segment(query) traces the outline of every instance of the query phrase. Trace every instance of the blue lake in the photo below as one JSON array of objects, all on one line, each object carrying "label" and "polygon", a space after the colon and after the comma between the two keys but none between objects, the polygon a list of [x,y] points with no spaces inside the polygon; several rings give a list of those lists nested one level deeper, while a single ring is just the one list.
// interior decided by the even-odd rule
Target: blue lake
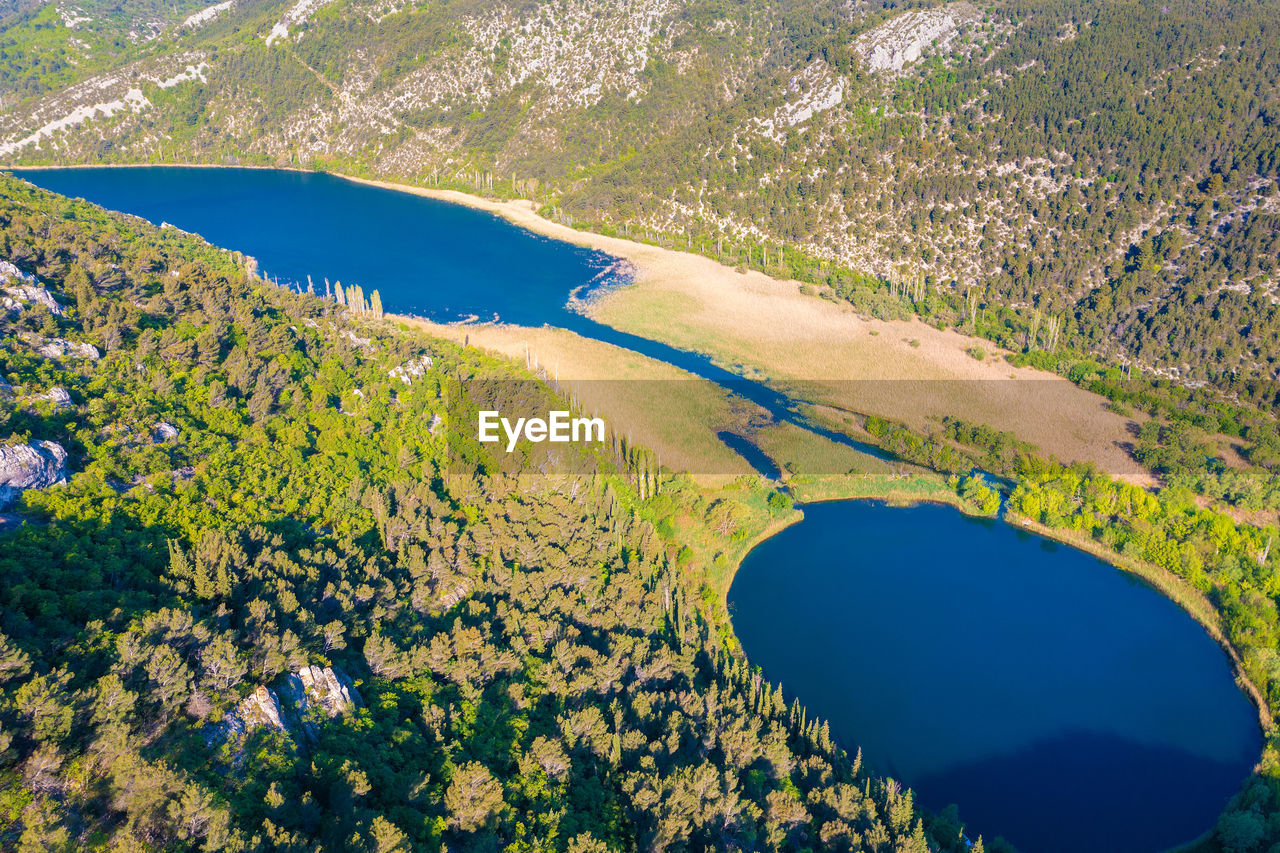
[{"label": "blue lake", "polygon": [[971,519],[946,506],[890,507],[877,502],[848,501],[805,506],[805,520],[757,546],[743,562],[728,596],[732,622],[749,660],[831,724],[833,736],[851,752],[861,746],[867,766],[914,788],[923,804],[935,810],[956,803],[972,837],[1002,835],[1025,851],[1158,851],[1192,839],[1210,828],[1261,753],[1261,736],[1254,707],[1235,684],[1226,653],[1179,607],[1139,581],[1088,555],[996,521]]},{"label": "blue lake", "polygon": [[610,256],[539,236],[483,211],[321,174],[278,170],[159,167],[115,169],[15,170],[15,174],[47,189],[194,232],[215,244],[258,258],[261,272],[282,282],[312,283],[323,294],[323,279],[361,285],[366,294],[379,289],[387,310],[447,322],[470,317],[539,326],[571,313],[565,307],[571,290],[608,285],[618,273]]},{"label": "blue lake", "polygon": [[[935,809],[957,802],[973,836],[1002,834],[1028,851],[1160,850],[1208,830],[1261,751],[1255,711],[1233,683],[1225,655],[1192,619],[1160,595],[1090,557],[994,522],[974,521],[942,507],[891,508],[864,502],[810,506],[805,521],[758,546],[746,559],[729,594],[734,626],[751,660],[833,725],[833,733],[850,751],[861,745],[869,765],[915,788],[924,804]],[[570,297],[626,280],[624,272],[606,255],[531,234],[485,212],[318,174],[259,170],[158,168],[17,171],[39,186],[199,233],[213,243],[257,257],[264,272],[284,282],[312,280],[322,293],[324,277],[380,291],[387,310],[447,321],[472,316],[534,326],[555,325],[674,364],[764,406],[775,418],[800,421],[784,395],[715,366],[707,358],[605,327],[566,307]],[[740,435],[722,438],[762,472],[773,464]]]}]

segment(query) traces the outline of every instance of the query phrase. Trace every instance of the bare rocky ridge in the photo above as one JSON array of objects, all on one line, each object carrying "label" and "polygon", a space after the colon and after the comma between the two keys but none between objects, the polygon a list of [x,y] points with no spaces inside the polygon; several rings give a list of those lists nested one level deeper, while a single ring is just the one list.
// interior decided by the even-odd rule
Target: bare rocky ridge
[{"label": "bare rocky ridge", "polygon": [[873,72],[902,70],[905,66],[918,60],[930,49],[945,53],[965,23],[975,23],[982,20],[982,13],[969,2],[959,2],[936,8],[906,12],[862,34],[854,43],[855,49]]}]

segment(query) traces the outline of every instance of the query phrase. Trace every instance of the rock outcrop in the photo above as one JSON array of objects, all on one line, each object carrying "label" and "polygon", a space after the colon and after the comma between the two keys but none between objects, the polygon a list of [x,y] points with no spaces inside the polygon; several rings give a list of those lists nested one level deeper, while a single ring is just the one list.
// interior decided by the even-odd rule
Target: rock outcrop
[{"label": "rock outcrop", "polygon": [[361,705],[361,698],[349,679],[339,670],[329,667],[308,666],[286,676],[278,692],[265,686],[260,686],[223,716],[222,720],[208,731],[207,739],[210,744],[231,741],[265,726],[288,735],[297,743],[300,737],[314,743],[319,734],[315,710],[332,719]]},{"label": "rock outcrop", "polygon": [[92,360],[100,359],[100,352],[92,345],[85,343],[78,343],[59,338],[54,338],[42,342],[38,345],[37,349],[40,354],[49,358],[80,358]]},{"label": "rock outcrop", "polygon": [[39,304],[43,305],[56,315],[61,315],[64,311],[48,290],[42,287],[30,286],[11,286],[3,288],[4,296],[0,298],[0,304],[13,313],[21,312],[29,304]]},{"label": "rock outcrop", "polygon": [[916,61],[931,47],[943,52],[949,47],[963,24],[980,21],[983,15],[969,2],[958,2],[941,7],[905,12],[864,33],[855,40],[854,48],[863,58],[870,71],[899,71],[906,65]]},{"label": "rock outcrop", "polygon": [[317,709],[330,719],[352,710],[360,704],[359,694],[346,676],[332,668],[308,666],[288,676],[281,692],[290,706],[300,731],[311,741],[315,741],[319,734],[311,709]]},{"label": "rock outcrop", "polygon": [[41,396],[42,398],[52,403],[56,411],[63,411],[74,408],[74,403],[69,393],[63,387],[54,387]]},{"label": "rock outcrop", "polygon": [[178,430],[171,424],[161,421],[152,430],[152,438],[157,443],[162,443],[177,438],[179,434]]},{"label": "rock outcrop", "polygon": [[63,311],[62,307],[48,290],[40,286],[35,276],[23,272],[15,265],[8,261],[0,261],[0,305],[11,312],[20,312],[29,304],[39,304],[44,306],[56,315],[62,315]]},{"label": "rock outcrop", "polygon": [[218,728],[222,740],[245,734],[259,727],[266,726],[281,732],[287,732],[282,707],[277,694],[265,686],[259,686],[233,709],[225,714]]},{"label": "rock outcrop", "polygon": [[37,281],[34,276],[23,272],[15,265],[8,261],[0,260],[0,285],[6,285],[12,282],[19,284],[33,284]]},{"label": "rock outcrop", "polygon": [[0,446],[0,510],[12,504],[26,488],[44,488],[65,482],[67,474],[67,454],[64,448],[52,441],[37,441],[27,444]]},{"label": "rock outcrop", "polygon": [[428,355],[402,365],[398,365],[389,371],[389,376],[400,380],[406,385],[412,385],[412,380],[423,376],[433,365],[433,359]]}]

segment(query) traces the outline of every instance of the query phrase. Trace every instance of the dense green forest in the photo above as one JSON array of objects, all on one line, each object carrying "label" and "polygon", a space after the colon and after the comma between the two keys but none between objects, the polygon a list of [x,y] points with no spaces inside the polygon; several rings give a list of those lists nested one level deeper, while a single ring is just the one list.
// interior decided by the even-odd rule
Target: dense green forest
[{"label": "dense green forest", "polygon": [[[868,777],[797,704],[725,651],[675,562],[652,507],[604,460],[591,476],[518,480],[461,464],[435,414],[446,415],[445,388],[473,377],[514,375],[512,366],[252,279],[240,259],[190,236],[47,194],[11,178],[0,178],[0,253],[50,291],[61,314],[34,302],[0,316],[0,414],[5,447],[55,441],[69,452],[67,485],[24,491],[0,533],[0,847],[28,851],[99,849],[477,850],[958,849],[961,828],[950,817],[923,817],[898,783]],[[51,341],[93,346],[99,355],[63,347],[57,357],[40,352]],[[389,371],[407,363],[430,366],[407,383]]]}]

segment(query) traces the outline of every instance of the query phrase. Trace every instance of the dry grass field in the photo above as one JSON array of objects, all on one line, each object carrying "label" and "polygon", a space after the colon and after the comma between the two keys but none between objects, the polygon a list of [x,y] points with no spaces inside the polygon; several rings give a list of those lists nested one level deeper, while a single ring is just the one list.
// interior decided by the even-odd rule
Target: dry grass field
[{"label": "dry grass field", "polygon": [[798,283],[777,281],[755,272],[741,274],[700,257],[702,270],[681,274],[674,264],[641,265],[636,285],[611,293],[593,307],[593,318],[622,330],[706,353],[727,367],[767,375],[798,398],[856,412],[884,416],[923,430],[947,415],[1009,431],[1063,461],[1090,461],[1104,471],[1145,483],[1146,474],[1121,446],[1131,440],[1131,419],[1106,410],[1106,401],[1050,373],[1008,365],[998,352],[979,362],[967,352],[978,345],[991,352],[992,344],[951,331],[941,331],[918,321],[890,322],[861,318],[850,309],[801,293]]},{"label": "dry grass field", "polygon": [[525,363],[527,353],[529,364],[558,385],[562,394],[574,397],[585,412],[602,416],[613,429],[656,452],[665,468],[695,473],[700,482],[711,485],[753,472],[749,464],[715,435],[722,429],[741,429],[753,412],[749,406],[712,383],[698,379],[670,365],[609,344],[582,337],[565,329],[486,325],[443,325],[413,318],[397,317],[397,321],[424,329],[434,335],[470,345]]}]

